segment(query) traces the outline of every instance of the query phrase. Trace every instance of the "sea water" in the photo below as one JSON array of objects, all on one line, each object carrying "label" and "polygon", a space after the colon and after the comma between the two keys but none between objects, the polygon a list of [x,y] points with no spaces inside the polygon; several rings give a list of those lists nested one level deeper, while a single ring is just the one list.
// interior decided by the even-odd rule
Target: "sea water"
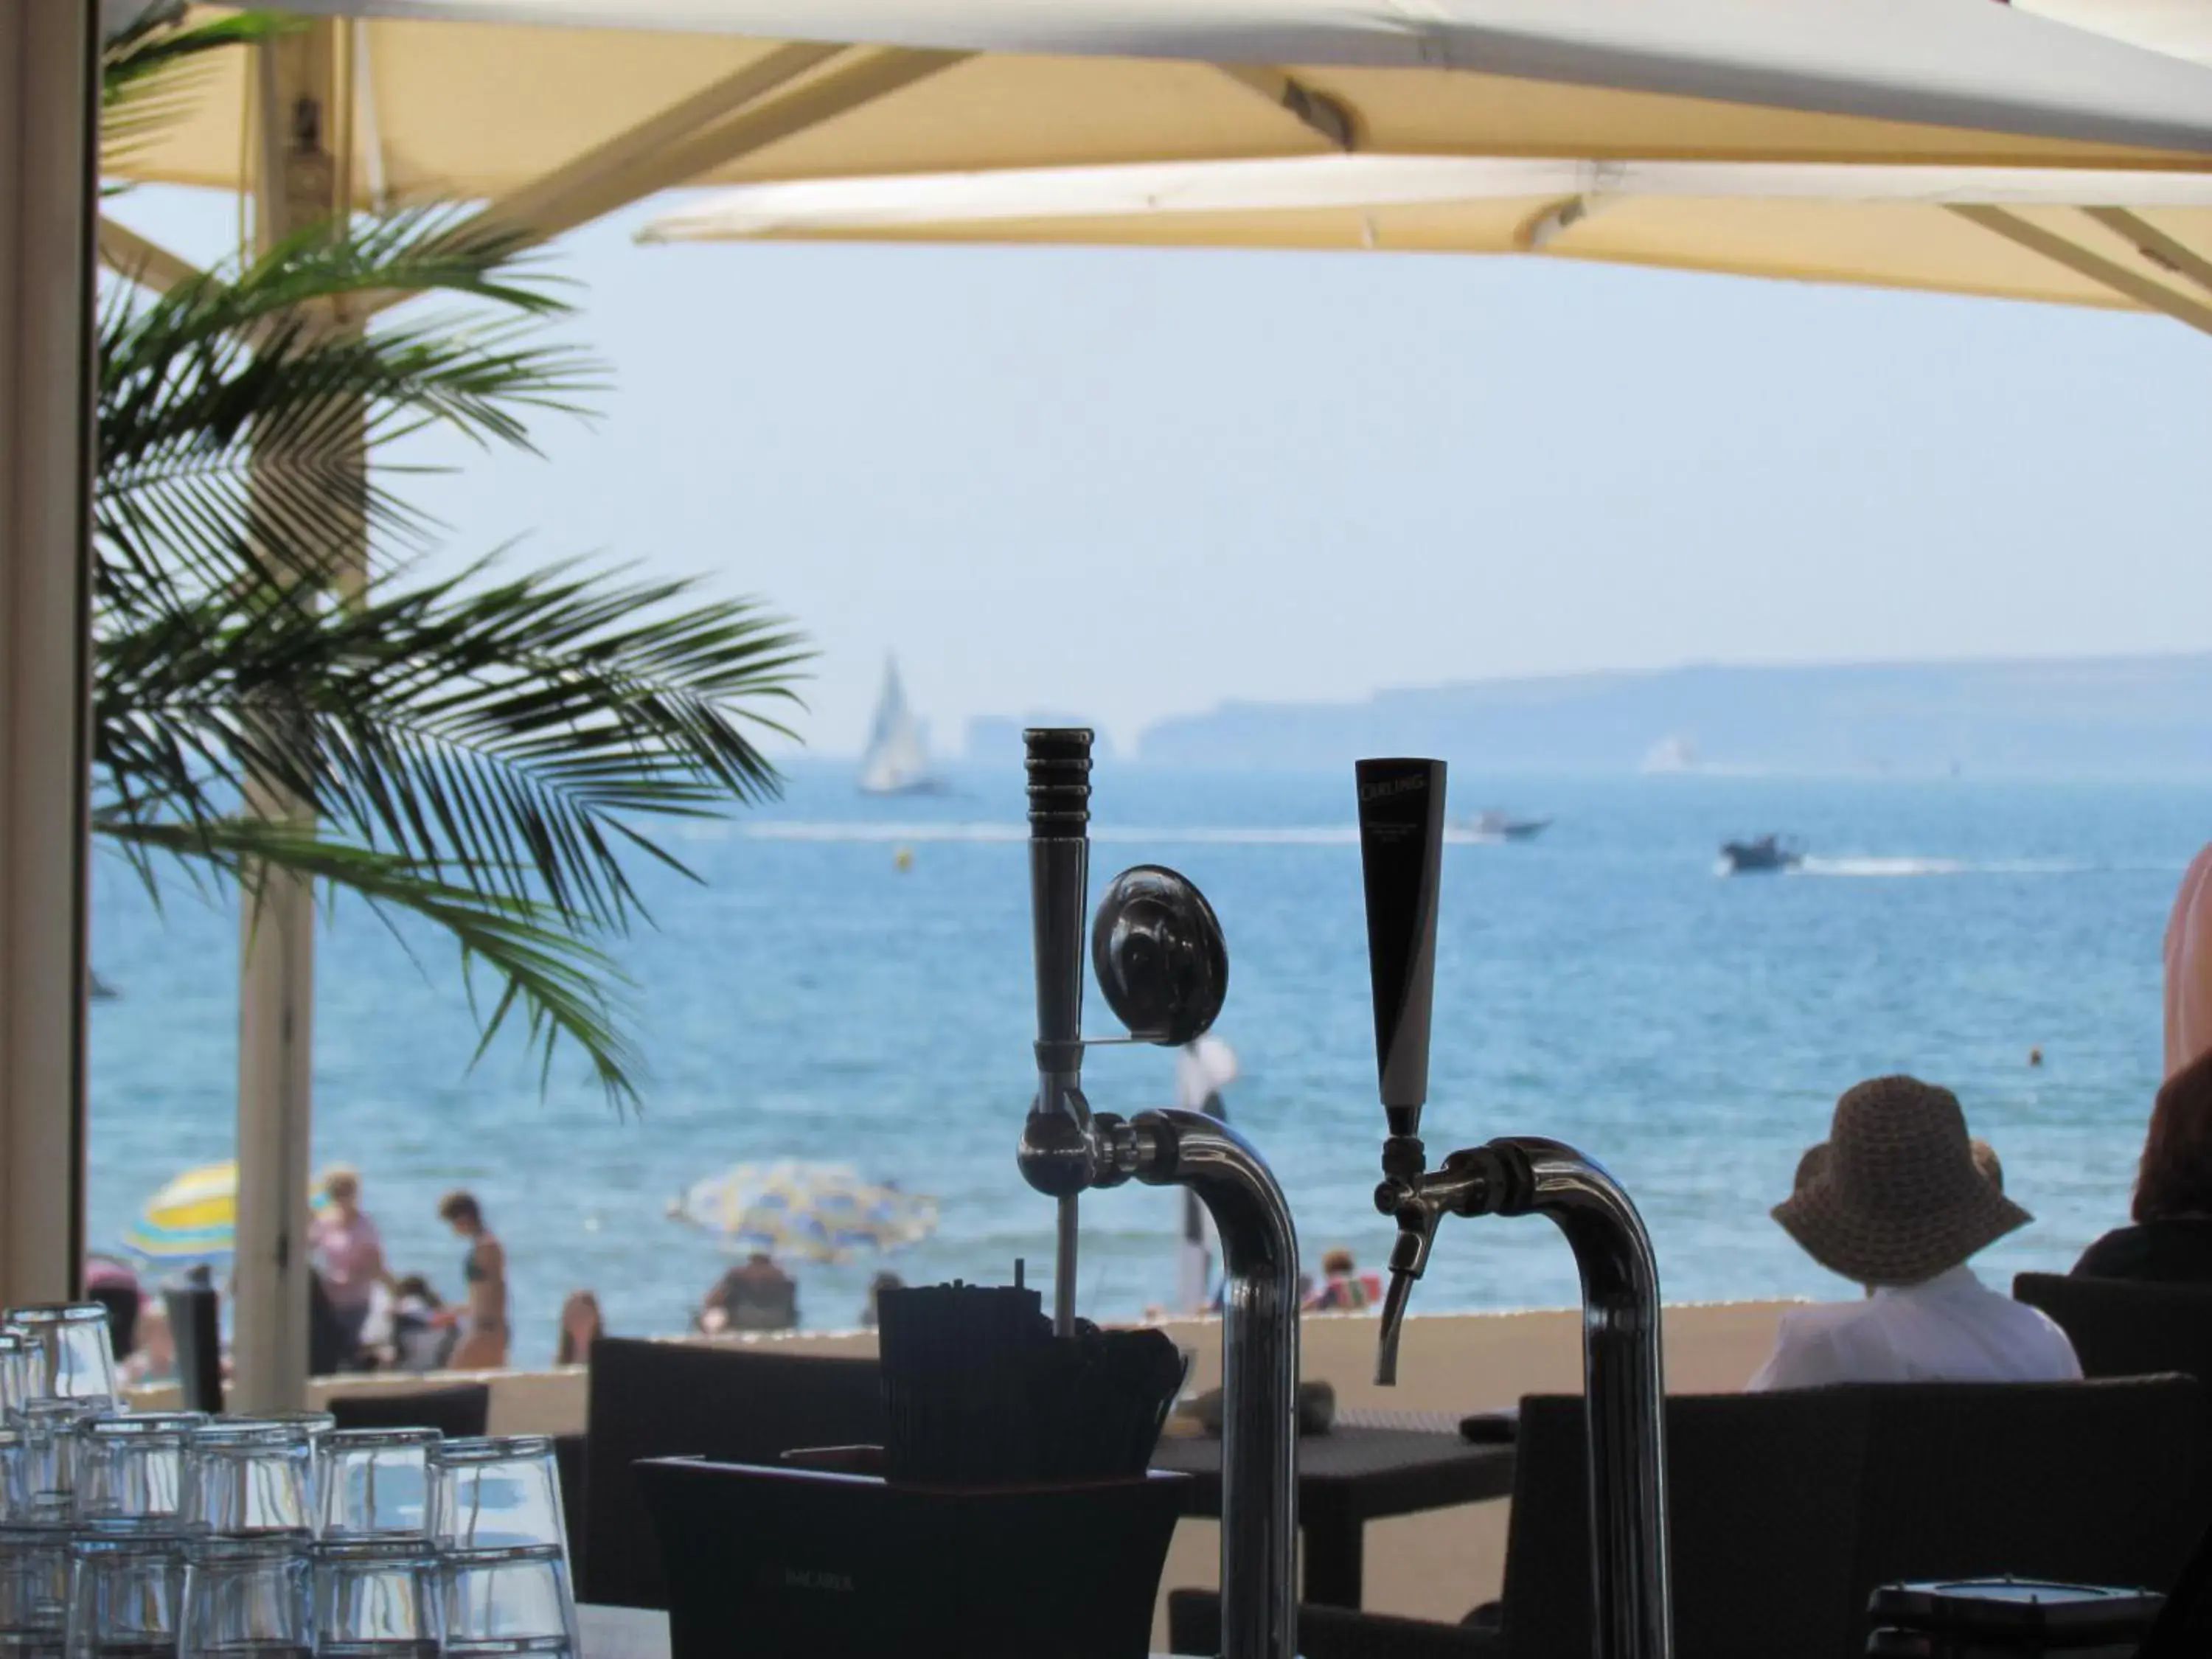
[{"label": "sea water", "polygon": [[[2087,1241],[2121,1219],[2160,1064],[2160,935],[2179,872],[2212,831],[2212,787],[1683,777],[1489,779],[1455,768],[1454,814],[1495,805],[1557,820],[1533,842],[1450,845],[1443,876],[1428,1140],[1434,1155],[1504,1133],[1558,1136],[1601,1158],[1628,1185],[1650,1224],[1669,1299],[1847,1294],[1767,1218],[1844,1086],[1869,1074],[1907,1070],[1954,1087],[2036,1222],[1983,1257],[1988,1278],[2069,1265]],[[797,1267],[807,1326],[854,1323],[872,1273],[1004,1282],[1019,1256],[1042,1280],[1050,1262],[1052,1206],[1022,1183],[1012,1151],[1030,1091],[1033,1003],[1019,762],[957,774],[944,796],[864,799],[842,766],[801,763],[782,803],[674,836],[698,884],[638,864],[653,921],[623,945],[632,1024],[650,1067],[641,1109],[612,1111],[568,1051],[544,1088],[520,1042],[503,1038],[471,1069],[477,1035],[452,950],[433,934],[341,904],[317,947],[315,1157],[357,1165],[391,1264],[458,1297],[463,1248],[434,1214],[447,1188],[474,1190],[508,1252],[518,1361],[546,1361],[564,1293],[591,1287],[617,1333],[675,1331],[726,1263],[717,1241],[666,1216],[684,1186],[740,1160],[832,1159],[940,1200],[937,1233],[898,1257]],[[1378,1267],[1391,1233],[1370,1202],[1381,1134],[1350,769],[1310,775],[1201,775],[1102,762],[1096,776],[1092,892],[1127,863],[1167,862],[1200,883],[1222,918],[1232,964],[1221,1033],[1242,1066],[1226,1103],[1271,1161],[1291,1198],[1309,1267],[1336,1243]],[[233,1152],[237,920],[172,879],[157,909],[119,860],[95,873],[94,964],[121,994],[95,1006],[92,1033],[91,1217],[95,1246],[112,1243],[164,1178]],[[1419,1310],[1565,1304],[1577,1295],[1568,1250],[1544,1221],[1452,1222],[1417,1299]],[[1132,1187],[1085,1200],[1079,1282],[1085,1314],[1132,1316],[1172,1296],[1180,1194]],[[1093,1107],[1127,1113],[1170,1102],[1171,1054],[1144,1047],[1095,1051],[1085,1070]],[[1771,830],[1802,836],[1811,855],[1797,874],[1721,877],[1719,843]],[[1111,1029],[1094,996],[1087,1028]]]}]

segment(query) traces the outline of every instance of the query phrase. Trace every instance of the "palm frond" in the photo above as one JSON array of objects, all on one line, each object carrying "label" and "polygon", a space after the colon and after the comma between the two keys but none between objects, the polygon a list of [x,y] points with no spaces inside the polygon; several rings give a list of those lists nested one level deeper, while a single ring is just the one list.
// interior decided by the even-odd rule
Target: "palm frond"
[{"label": "palm frond", "polygon": [[632,850],[688,875],[681,860],[645,831],[643,819],[703,817],[775,795],[780,781],[757,739],[790,732],[765,710],[797,702],[793,682],[811,653],[799,636],[753,601],[699,599],[695,584],[569,563],[507,574],[489,559],[451,578],[376,592],[358,607],[301,605],[281,590],[229,591],[109,629],[99,642],[94,763],[99,796],[202,816],[222,811],[256,778],[296,798],[341,835],[593,927],[623,927],[644,912],[623,860]]},{"label": "palm frond", "polygon": [[[600,385],[597,368],[575,349],[540,340],[536,324],[564,308],[549,286],[519,271],[509,246],[453,242],[450,212],[420,210],[343,237],[310,232],[234,270],[219,270],[149,299],[121,283],[112,289],[100,319],[100,480],[95,524],[103,599],[130,609],[182,576],[206,590],[271,580],[325,586],[334,563],[365,539],[372,568],[389,565],[427,546],[432,523],[366,465],[365,453],[434,425],[483,445],[528,448],[531,413],[582,413],[580,400]],[[492,307],[470,315],[417,317],[364,332],[333,326],[328,304],[334,295],[397,290],[467,295]]]},{"label": "palm frond", "polygon": [[269,12],[245,12],[191,21],[183,0],[156,0],[130,18],[102,44],[101,149],[104,166],[113,170],[189,110],[203,91],[217,55],[304,26],[299,20]]},{"label": "palm frond", "polygon": [[[543,907],[447,881],[404,857],[352,846],[293,825],[240,817],[171,822],[96,813],[94,831],[126,848],[137,860],[158,855],[198,866],[221,887],[257,891],[269,871],[279,871],[355,895],[389,921],[395,913],[416,915],[451,938],[458,946],[472,1006],[479,1015],[479,1060],[518,1011],[546,1079],[564,1040],[582,1049],[610,1102],[620,1108],[636,1104],[641,1073],[639,1057],[625,1034],[618,988],[629,984],[612,959]],[[474,975],[488,971],[499,988],[486,1013],[476,994]]]}]

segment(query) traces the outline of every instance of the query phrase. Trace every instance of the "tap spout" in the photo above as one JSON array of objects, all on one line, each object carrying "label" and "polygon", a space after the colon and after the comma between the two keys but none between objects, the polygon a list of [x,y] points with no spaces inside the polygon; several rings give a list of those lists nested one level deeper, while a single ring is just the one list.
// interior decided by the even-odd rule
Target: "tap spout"
[{"label": "tap spout", "polygon": [[1395,1386],[1396,1381],[1402,1326],[1416,1275],[1413,1272],[1399,1267],[1395,1260],[1398,1251],[1394,1248],[1389,1281],[1381,1311],[1374,1381],[1380,1386]]},{"label": "tap spout", "polygon": [[1280,1187],[1258,1152],[1234,1129],[1205,1113],[1164,1108],[1139,1114],[1129,1122],[1140,1151],[1135,1173],[1146,1184],[1186,1186],[1205,1203],[1219,1232],[1224,1258],[1223,1333],[1224,1399],[1220,1566],[1222,1659],[1291,1659],[1296,1651],[1297,1418],[1298,1353],[1297,1245],[1293,1221]]},{"label": "tap spout", "polygon": [[1386,1142],[1383,1162],[1385,1177],[1375,1191],[1376,1209],[1396,1220],[1398,1231],[1389,1261],[1389,1280],[1379,1321],[1376,1382],[1382,1386],[1395,1386],[1401,1334],[1413,1285],[1424,1273],[1440,1220],[1445,1213],[1475,1216],[1496,1208],[1509,1190],[1512,1172],[1492,1146],[1454,1152],[1434,1173],[1425,1173],[1422,1142],[1411,1136],[1393,1136]]},{"label": "tap spout", "polygon": [[1498,1213],[1542,1212],[1559,1227],[1575,1255],[1583,1289],[1585,1395],[1588,1425],[1595,1617],[1600,1659],[1671,1659],[1673,1636],[1666,1491],[1660,1286],[1649,1235],[1629,1195],[1601,1165],[1568,1146],[1542,1138],[1508,1138],[1491,1144],[1526,1173],[1502,1195]]}]

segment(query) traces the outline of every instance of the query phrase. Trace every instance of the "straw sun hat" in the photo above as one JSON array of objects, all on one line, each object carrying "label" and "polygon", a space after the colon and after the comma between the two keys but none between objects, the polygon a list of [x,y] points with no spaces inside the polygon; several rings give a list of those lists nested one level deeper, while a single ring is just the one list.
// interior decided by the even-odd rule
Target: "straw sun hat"
[{"label": "straw sun hat", "polygon": [[1899,1286],[1922,1283],[1957,1265],[2033,1218],[2004,1195],[1994,1152],[1970,1139],[1959,1102],[1950,1091],[1903,1075],[1860,1082],[1838,1098],[1828,1141],[1808,1151],[1800,1164],[1796,1191],[1772,1211],[1773,1217],[1818,1262],[1844,1277],[1866,1285]]}]

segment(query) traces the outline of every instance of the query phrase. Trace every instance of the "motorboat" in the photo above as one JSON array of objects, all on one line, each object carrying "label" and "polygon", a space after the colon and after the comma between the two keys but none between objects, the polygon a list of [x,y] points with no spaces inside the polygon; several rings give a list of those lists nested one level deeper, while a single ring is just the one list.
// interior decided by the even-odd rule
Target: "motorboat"
[{"label": "motorboat", "polygon": [[1469,832],[1478,838],[1487,841],[1524,841],[1534,839],[1553,822],[1550,817],[1522,817],[1496,808],[1480,811],[1468,826]]},{"label": "motorboat", "polygon": [[1732,841],[1723,843],[1721,852],[1724,874],[1781,872],[1796,869],[1802,864],[1805,856],[1799,842],[1771,833],[1745,841]]}]

